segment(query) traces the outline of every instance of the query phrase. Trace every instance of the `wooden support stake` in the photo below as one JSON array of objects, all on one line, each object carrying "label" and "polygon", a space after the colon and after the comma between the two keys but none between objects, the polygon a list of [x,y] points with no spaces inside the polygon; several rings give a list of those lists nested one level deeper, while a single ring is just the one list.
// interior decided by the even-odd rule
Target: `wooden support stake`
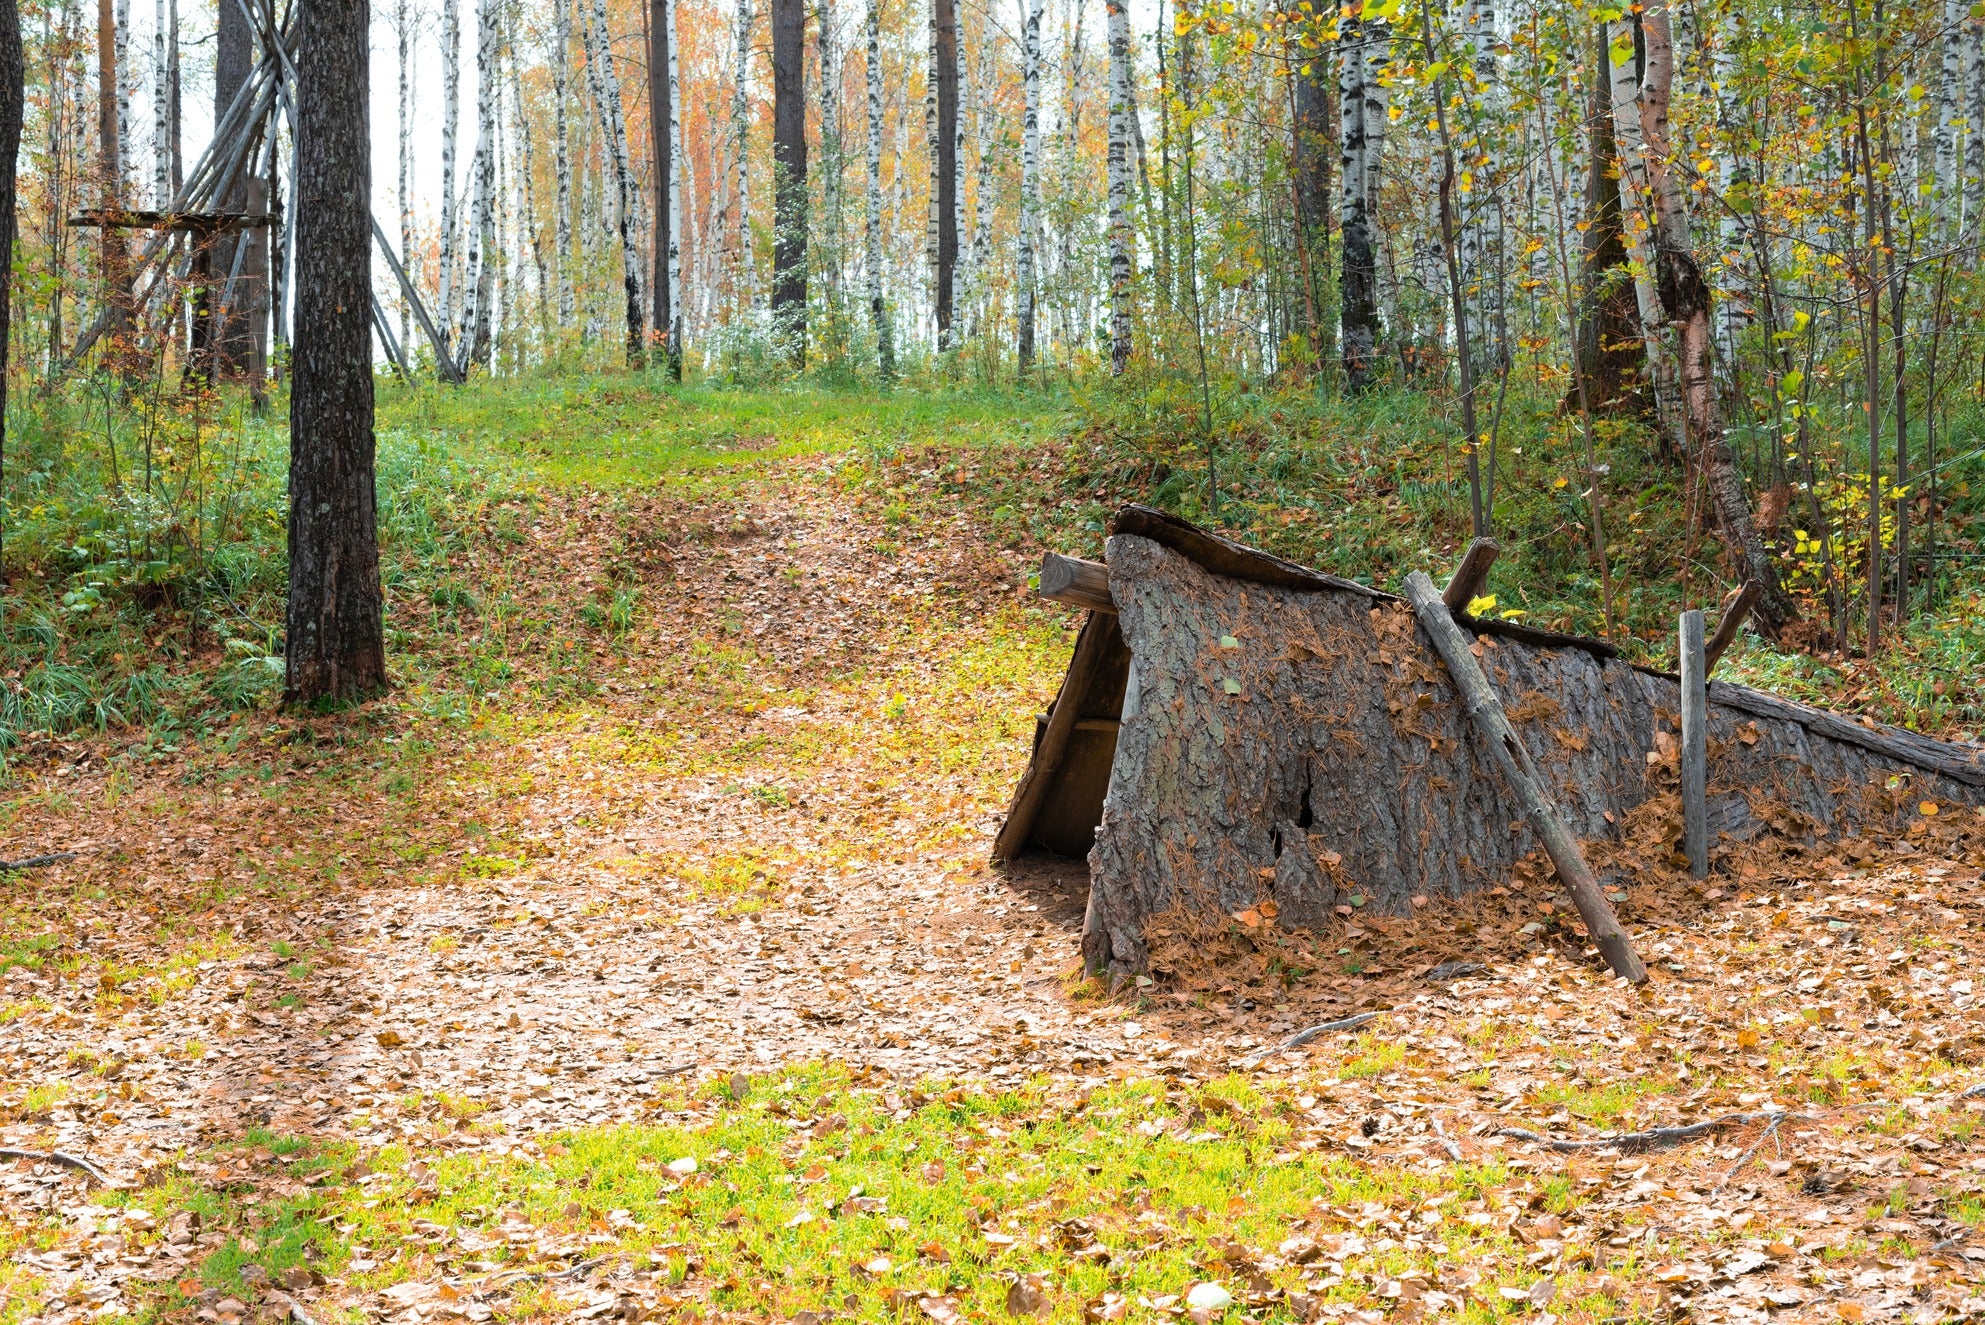
[{"label": "wooden support stake", "polygon": [[1108,570],[1104,564],[1048,551],[1043,554],[1037,593],[1040,597],[1089,610],[1114,614],[1117,608],[1110,592]]},{"label": "wooden support stake", "polygon": [[994,860],[1012,860],[1024,851],[1043,802],[1068,751],[1070,741],[1089,696],[1109,658],[1110,637],[1119,630],[1115,616],[1092,612],[1087,616],[1076,643],[1069,669],[1029,764],[1017,789],[1009,813],[993,845]]},{"label": "wooden support stake", "polygon": [[1719,659],[1733,641],[1762,594],[1757,582],[1748,581],[1724,600],[1717,627],[1706,648],[1703,676],[1707,678],[1713,671]]},{"label": "wooden support stake", "polygon": [[1528,752],[1514,732],[1492,688],[1442,597],[1423,572],[1409,574],[1404,587],[1421,625],[1449,669],[1469,715],[1487,745],[1567,889],[1595,945],[1613,973],[1637,984],[1646,981],[1646,972],[1584,858],[1578,844],[1553,807]]},{"label": "wooden support stake", "polygon": [[1442,601],[1451,614],[1465,614],[1468,603],[1478,596],[1485,585],[1489,570],[1499,555],[1500,546],[1494,539],[1478,538],[1471,542],[1454,574],[1441,594]]},{"label": "wooden support stake", "polygon": [[1707,695],[1703,613],[1693,609],[1680,615],[1679,639],[1681,706],[1681,758],[1680,770],[1684,825],[1684,843],[1691,876],[1700,881],[1708,876],[1708,834],[1706,794]]}]

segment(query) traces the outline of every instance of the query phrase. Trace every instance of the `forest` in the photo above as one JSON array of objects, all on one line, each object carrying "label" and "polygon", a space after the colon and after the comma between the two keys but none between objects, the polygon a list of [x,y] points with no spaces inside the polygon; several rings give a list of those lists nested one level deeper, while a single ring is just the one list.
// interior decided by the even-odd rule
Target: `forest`
[{"label": "forest", "polygon": [[1985,1319],[1985,1038],[1978,1019],[1985,871],[1985,10],[1962,0],[1012,0],[0,0],[0,627],[0,1325],[122,1321],[979,1321],[1936,1322]]}]

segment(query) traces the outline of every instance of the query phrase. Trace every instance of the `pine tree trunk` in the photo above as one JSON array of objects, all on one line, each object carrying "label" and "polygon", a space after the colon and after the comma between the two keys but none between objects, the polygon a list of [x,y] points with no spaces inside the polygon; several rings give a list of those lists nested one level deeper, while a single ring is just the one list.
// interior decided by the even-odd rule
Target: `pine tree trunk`
[{"label": "pine tree trunk", "polygon": [[1575,348],[1588,406],[1596,413],[1640,413],[1649,403],[1643,394],[1648,348],[1641,332],[1621,215],[1620,168],[1611,104],[1607,37],[1602,24],[1595,38],[1593,75],[1587,110],[1588,166],[1586,180],[1580,315]]},{"label": "pine tree trunk", "polygon": [[938,347],[941,352],[954,347],[952,329],[955,305],[955,279],[958,255],[959,157],[959,37],[956,0],[933,0],[933,72],[935,79],[935,121],[933,175],[934,193],[932,205],[936,231],[936,272],[933,292]]},{"label": "pine tree trunk", "polygon": [[879,374],[885,383],[895,376],[893,334],[885,304],[883,270],[881,171],[883,128],[883,85],[880,44],[880,0],[866,0],[866,46],[867,146],[864,235],[864,265],[870,317],[877,344]]},{"label": "pine tree trunk", "polygon": [[1323,314],[1331,217],[1331,160],[1335,147],[1328,51],[1320,46],[1292,45],[1288,52],[1293,86],[1291,171],[1295,234],[1302,289],[1302,325],[1313,359],[1312,366],[1320,367],[1327,360],[1329,329]]},{"label": "pine tree trunk", "polygon": [[625,338],[627,366],[640,369],[645,363],[645,319],[642,302],[642,276],[638,242],[639,226],[639,202],[633,177],[622,106],[620,85],[608,33],[605,0],[594,0],[587,25],[588,67],[614,182],[617,202],[616,225],[621,253],[625,302]]},{"label": "pine tree trunk", "polygon": [[1040,197],[1040,97],[1042,0],[1021,0],[1024,110],[1022,153],[1022,182],[1016,269],[1019,373],[1024,378],[1031,371],[1035,356],[1037,290],[1036,243]]},{"label": "pine tree trunk", "polygon": [[771,16],[774,95],[773,120],[774,216],[774,276],[772,310],[774,335],[791,367],[804,368],[807,348],[808,226],[808,153],[805,131],[806,109],[804,59],[806,9],[804,0],[771,0]]},{"label": "pine tree trunk", "polygon": [[570,52],[571,39],[570,0],[554,0],[553,61],[555,211],[554,229],[558,319],[559,328],[567,329],[574,325],[576,308],[572,263],[574,200],[569,110]]},{"label": "pine tree trunk", "polygon": [[[418,289],[419,273],[414,246],[414,216],[412,199],[414,86],[413,33],[409,0],[396,0],[395,22],[398,60],[398,122],[397,193],[398,198],[400,259]],[[412,345],[412,314],[410,305],[403,295],[399,298],[401,346]]]},{"label": "pine tree trunk", "polygon": [[1126,370],[1132,353],[1131,298],[1134,236],[1130,221],[1130,43],[1126,0],[1106,0],[1108,35],[1109,81],[1107,182],[1109,286],[1111,306],[1111,375],[1120,377]]},{"label": "pine tree trunk", "polygon": [[1346,389],[1356,394],[1375,386],[1380,332],[1378,225],[1375,217],[1389,96],[1379,77],[1387,60],[1390,26],[1378,18],[1348,17],[1340,23],[1340,79],[1339,83],[1341,216],[1340,339]]},{"label": "pine tree trunk", "polygon": [[676,27],[676,0],[649,0],[651,42],[649,75],[650,119],[656,175],[658,221],[653,278],[655,325],[664,342],[665,363],[670,380],[681,381],[682,359],[682,312],[680,304],[681,186],[678,50]]},{"label": "pine tree trunk", "polygon": [[734,296],[741,312],[748,313],[757,306],[755,246],[750,223],[749,118],[748,90],[750,46],[754,22],[753,0],[738,0],[735,40],[735,66],[730,131],[735,164],[736,242],[735,269],[733,273]]},{"label": "pine tree trunk", "polygon": [[1762,592],[1755,614],[1772,632],[1797,618],[1797,612],[1781,586],[1775,565],[1752,519],[1742,476],[1723,430],[1720,399],[1715,379],[1710,293],[1690,236],[1680,168],[1671,155],[1669,109],[1674,66],[1674,50],[1666,0],[1649,0],[1641,14],[1646,59],[1638,104],[1655,222],[1657,287],[1665,318],[1677,330],[1684,415],[1691,459],[1704,473],[1722,540],[1743,577],[1759,585]]},{"label": "pine tree trunk", "polygon": [[[12,254],[18,227],[17,165],[25,108],[24,92],[26,67],[17,0],[0,0],[0,173],[0,253]],[[0,264],[0,478],[4,478],[8,382],[10,363],[12,317],[12,262]],[[4,551],[0,549],[0,587],[7,582],[4,563]]]},{"label": "pine tree trunk", "polygon": [[460,0],[442,0],[441,42],[443,66],[443,93],[441,159],[442,181],[440,209],[438,319],[441,337],[453,357],[456,343],[457,251],[458,215],[456,158],[459,132],[461,15]]},{"label": "pine tree trunk", "polygon": [[300,0],[296,148],[296,331],[290,424],[286,702],[360,698],[387,685],[376,530],[371,309],[371,184],[368,103],[369,14],[367,0]]}]

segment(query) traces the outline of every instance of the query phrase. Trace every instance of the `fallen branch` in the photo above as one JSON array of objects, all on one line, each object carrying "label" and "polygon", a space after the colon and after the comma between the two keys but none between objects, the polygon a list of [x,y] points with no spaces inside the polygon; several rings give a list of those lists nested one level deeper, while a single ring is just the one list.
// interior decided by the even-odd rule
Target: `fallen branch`
[{"label": "fallen branch", "polygon": [[1736,1162],[1723,1176],[1711,1194],[1712,1199],[1720,1193],[1732,1178],[1746,1166],[1767,1139],[1775,1138],[1778,1128],[1786,1116],[1783,1112],[1773,1114],[1765,1129],[1759,1136],[1742,1154]]},{"label": "fallen branch", "polygon": [[1494,1134],[1541,1144],[1558,1153],[1615,1148],[1623,1154],[1634,1154],[1656,1149],[1664,1149],[1730,1128],[1771,1119],[1773,1126],[1794,1115],[1775,1110],[1727,1115],[1692,1125],[1660,1128],[1621,1134],[1614,1137],[1583,1140],[1556,1138],[1524,1129],[1511,1127],[1501,1128]]},{"label": "fallen branch", "polygon": [[1340,1020],[1324,1023],[1305,1029],[1276,1046],[1262,1051],[1248,1060],[1245,1066],[1251,1068],[1275,1054],[1300,1046],[1324,1034],[1352,1029],[1364,1025],[1382,1015],[1383,1010],[1357,1014]]},{"label": "fallen branch", "polygon": [[62,852],[25,858],[17,861],[0,861],[0,872],[11,872],[39,868],[75,859],[77,852]]},{"label": "fallen branch", "polygon": [[108,1188],[121,1185],[88,1160],[63,1151],[44,1152],[21,1149],[0,1147],[0,1159],[27,1159],[39,1162],[50,1162],[82,1172]]},{"label": "fallen branch", "polygon": [[1972,1086],[1961,1092],[1954,1099],[1963,1100],[1985,1096],[1985,1081]]},{"label": "fallen branch", "polygon": [[286,1303],[289,1317],[299,1325],[319,1325],[316,1321],[292,1295],[282,1293],[281,1300]]}]

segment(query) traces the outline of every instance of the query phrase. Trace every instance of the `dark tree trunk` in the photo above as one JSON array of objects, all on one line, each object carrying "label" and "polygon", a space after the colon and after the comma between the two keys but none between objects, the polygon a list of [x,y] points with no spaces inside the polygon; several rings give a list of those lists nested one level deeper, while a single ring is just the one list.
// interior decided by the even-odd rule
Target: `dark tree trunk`
[{"label": "dark tree trunk", "polygon": [[774,329],[793,367],[804,367],[807,335],[807,259],[808,219],[806,117],[804,58],[805,0],[770,0],[774,93],[773,141],[775,233],[773,307]]},{"label": "dark tree trunk", "polygon": [[[237,376],[246,370],[253,355],[251,344],[251,318],[245,309],[240,287],[222,304],[223,291],[235,261],[236,246],[245,239],[237,233],[225,233],[215,238],[209,253],[207,283],[200,296],[198,313],[207,324],[203,334],[210,356],[209,370],[215,380]],[[215,118],[223,116],[249,75],[256,39],[237,0],[216,0]],[[221,201],[222,210],[243,211],[248,205],[247,182],[238,180]]]},{"label": "dark tree trunk", "polygon": [[[1583,238],[1581,303],[1575,349],[1590,408],[1596,413],[1634,413],[1652,407],[1640,391],[1647,358],[1622,224],[1618,153],[1607,74],[1609,55],[1604,26],[1598,32],[1587,124],[1589,151],[1585,212],[1590,221]],[[1577,408],[1576,389],[1566,400]]]},{"label": "dark tree trunk", "polygon": [[[0,172],[0,254],[12,254],[17,224],[16,170],[24,110],[24,57],[17,0],[0,0]],[[7,373],[11,335],[11,262],[0,263],[0,479],[4,479],[5,411],[7,400]],[[4,554],[0,551],[0,584],[5,584]]]},{"label": "dark tree trunk", "polygon": [[371,309],[370,141],[368,119],[368,0],[301,0],[299,11],[295,338],[292,386],[286,701],[360,697],[386,686],[376,524]]},{"label": "dark tree trunk", "polygon": [[1302,294],[1302,325],[1317,367],[1329,358],[1327,319],[1324,314],[1328,268],[1328,244],[1331,225],[1332,158],[1337,152],[1337,116],[1332,94],[1329,54],[1326,48],[1311,50],[1300,45],[1292,51],[1292,190]]},{"label": "dark tree trunk", "polygon": [[954,344],[951,334],[955,297],[955,277],[959,245],[957,183],[959,93],[957,0],[933,0],[937,74],[937,174],[938,244],[936,283],[934,294],[938,349],[947,350]]},{"label": "dark tree trunk", "polygon": [[671,245],[675,238],[671,224],[671,207],[679,200],[673,199],[673,107],[670,81],[671,43],[670,0],[650,0],[647,12],[649,43],[648,69],[651,131],[655,169],[657,206],[655,211],[652,284],[655,329],[665,340],[663,351],[669,377],[681,380],[682,352],[672,278]]},{"label": "dark tree trunk", "polygon": [[[1515,881],[1557,891],[1518,803],[1466,713],[1447,669],[1403,602],[1239,549],[1257,580],[1214,571],[1153,537],[1120,532],[1107,541],[1110,590],[1130,660],[1110,779],[1090,860],[1093,886],[1083,948],[1093,970],[1163,968],[1166,948],[1240,925],[1315,930],[1333,926],[1339,905],[1403,914],[1420,895],[1437,900]],[[1681,698],[1676,679],[1623,663],[1603,645],[1477,623],[1482,666],[1562,817],[1601,876],[1631,884],[1649,860],[1669,857],[1682,833],[1674,756]],[[1719,682],[1709,688],[1709,815],[1713,843],[1781,831],[1800,837],[1903,830],[1923,799],[1954,806],[1985,804],[1985,751],[1858,723]]]}]

